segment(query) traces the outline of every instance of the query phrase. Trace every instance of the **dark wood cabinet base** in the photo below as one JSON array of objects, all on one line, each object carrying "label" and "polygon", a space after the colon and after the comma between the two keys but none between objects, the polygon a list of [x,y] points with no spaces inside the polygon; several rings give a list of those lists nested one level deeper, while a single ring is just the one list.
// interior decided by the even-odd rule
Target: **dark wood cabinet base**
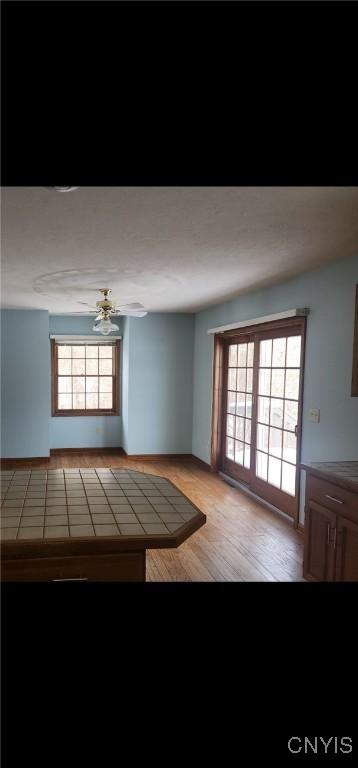
[{"label": "dark wood cabinet base", "polygon": [[[317,470],[313,465],[302,465],[307,472],[306,489],[305,524],[305,538],[303,576],[310,581],[358,581],[358,488],[357,483],[347,481],[348,470],[340,476],[331,476],[327,472],[328,480],[324,473],[324,466],[322,462]],[[355,463],[350,462],[350,470],[353,475]]]},{"label": "dark wood cabinet base", "polygon": [[62,581],[71,580],[104,581],[145,582],[146,574],[146,549],[136,552],[123,552],[113,555],[95,555],[24,559],[4,560],[2,564],[2,580],[14,582],[25,581]]}]

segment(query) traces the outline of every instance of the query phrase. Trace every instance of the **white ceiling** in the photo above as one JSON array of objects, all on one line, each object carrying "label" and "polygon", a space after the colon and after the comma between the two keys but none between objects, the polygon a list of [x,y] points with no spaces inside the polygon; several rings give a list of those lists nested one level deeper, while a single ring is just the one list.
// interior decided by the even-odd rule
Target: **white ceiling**
[{"label": "white ceiling", "polygon": [[84,309],[78,302],[95,302],[99,297],[95,290],[109,286],[117,303],[139,301],[150,311],[194,311],[265,285],[276,283],[330,261],[358,253],[358,188],[348,187],[215,187],[83,187],[69,193],[60,193],[39,187],[2,189],[2,307],[47,309],[52,313],[73,313]]}]

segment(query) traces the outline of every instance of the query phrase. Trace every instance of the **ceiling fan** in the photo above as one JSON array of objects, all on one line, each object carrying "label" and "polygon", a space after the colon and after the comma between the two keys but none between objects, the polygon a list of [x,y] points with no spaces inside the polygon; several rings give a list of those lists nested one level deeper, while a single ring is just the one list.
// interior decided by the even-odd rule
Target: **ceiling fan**
[{"label": "ceiling fan", "polygon": [[111,322],[111,317],[121,316],[136,317],[145,317],[147,313],[142,304],[136,302],[124,305],[116,306],[115,302],[111,301],[108,297],[112,290],[107,288],[98,289],[103,295],[103,299],[96,301],[96,307],[85,302],[78,302],[81,304],[90,308],[89,310],[73,314],[96,314],[93,330],[101,333],[107,335],[112,332],[119,330],[118,326]]}]

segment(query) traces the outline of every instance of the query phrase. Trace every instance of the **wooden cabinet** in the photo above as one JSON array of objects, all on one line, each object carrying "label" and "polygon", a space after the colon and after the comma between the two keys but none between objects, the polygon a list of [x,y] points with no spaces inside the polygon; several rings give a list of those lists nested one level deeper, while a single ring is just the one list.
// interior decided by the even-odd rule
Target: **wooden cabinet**
[{"label": "wooden cabinet", "polygon": [[305,541],[303,574],[306,579],[317,581],[358,581],[358,493],[339,486],[308,473],[306,485],[305,524]]},{"label": "wooden cabinet", "polygon": [[337,523],[337,544],[336,561],[335,578],[339,581],[358,581],[358,523],[353,522],[343,517],[339,517]]}]

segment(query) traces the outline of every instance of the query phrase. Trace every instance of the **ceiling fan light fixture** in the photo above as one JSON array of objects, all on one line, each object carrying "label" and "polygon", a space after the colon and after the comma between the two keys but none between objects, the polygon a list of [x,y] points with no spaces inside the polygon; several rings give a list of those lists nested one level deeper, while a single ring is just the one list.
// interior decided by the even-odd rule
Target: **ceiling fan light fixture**
[{"label": "ceiling fan light fixture", "polygon": [[112,332],[119,331],[119,326],[111,322],[109,318],[105,319],[101,319],[93,325],[93,331],[99,332],[103,335],[108,335]]}]

